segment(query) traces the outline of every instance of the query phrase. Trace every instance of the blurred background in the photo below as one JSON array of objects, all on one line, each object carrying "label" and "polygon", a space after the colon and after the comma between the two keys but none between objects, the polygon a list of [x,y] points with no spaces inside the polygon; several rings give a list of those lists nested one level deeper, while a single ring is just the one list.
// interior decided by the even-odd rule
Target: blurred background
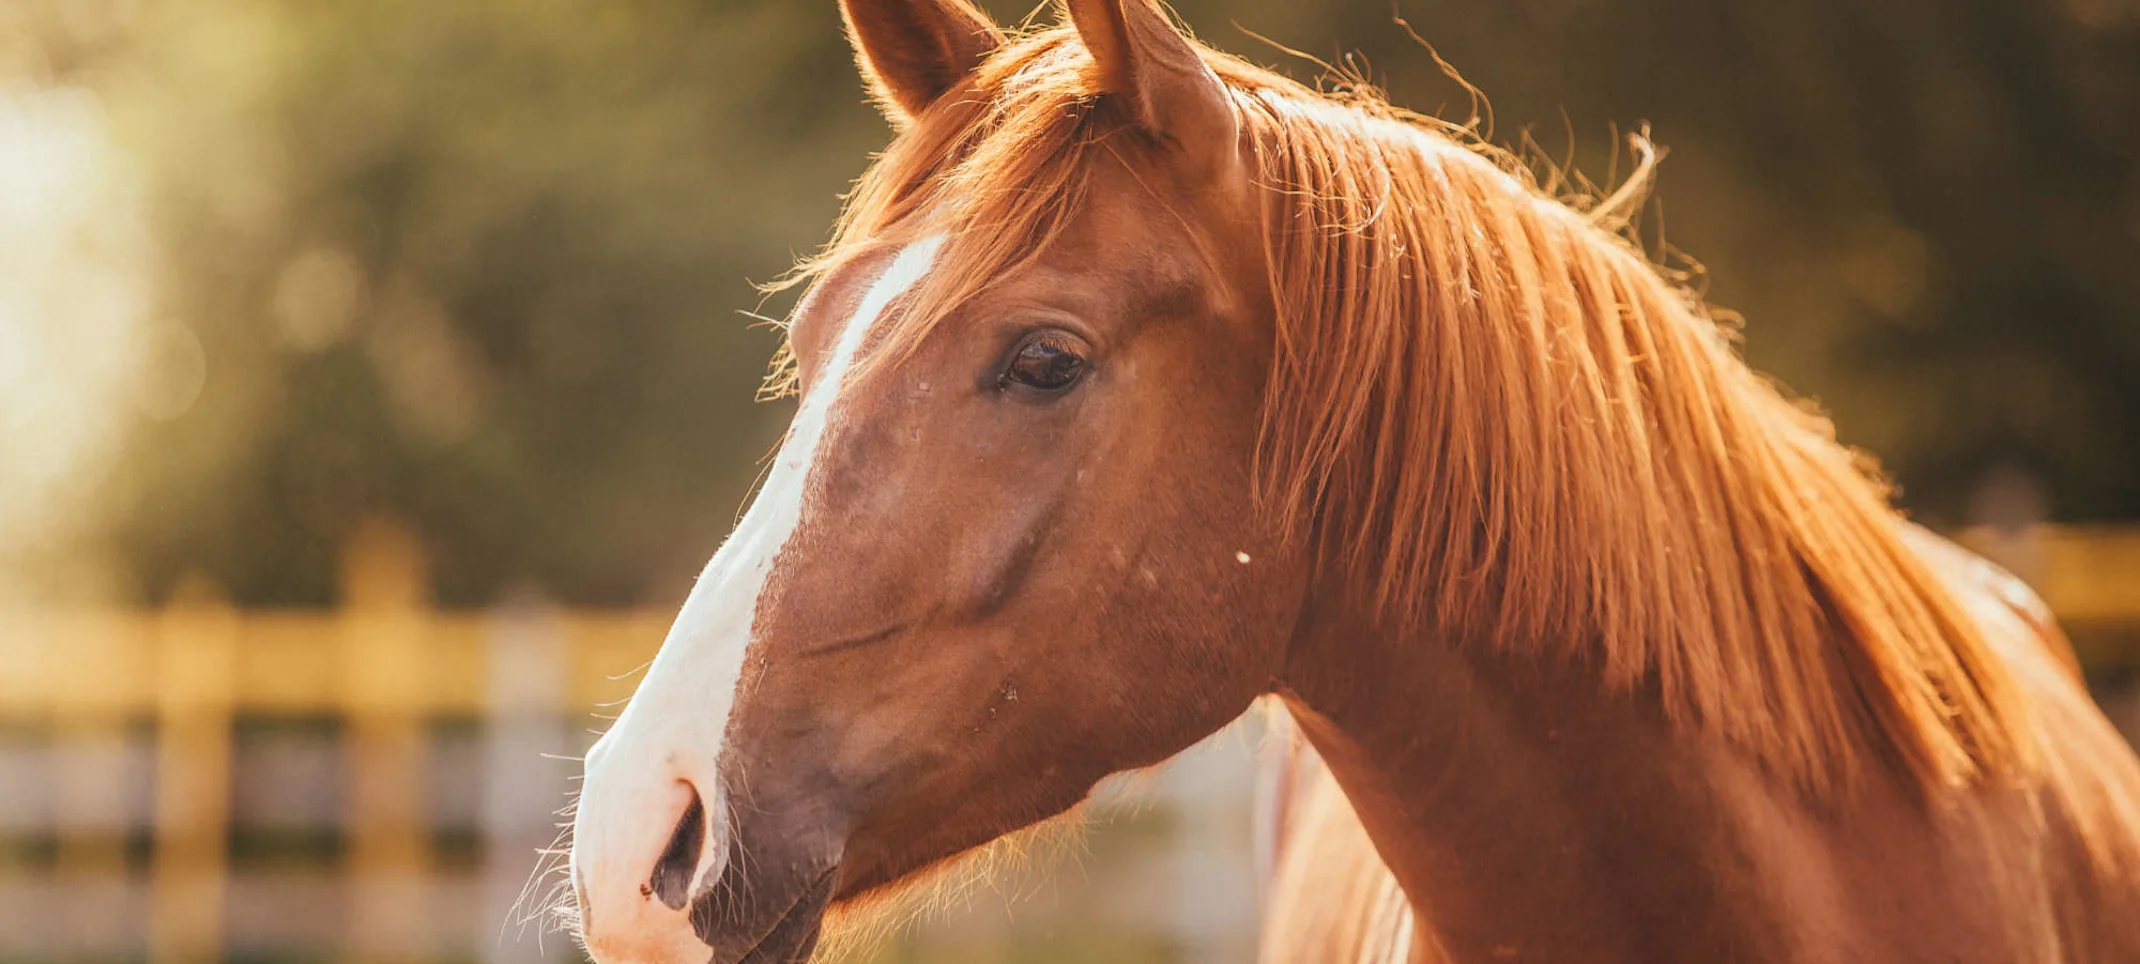
[{"label": "blurred background", "polygon": [[[792,408],[752,400],[777,338],[754,289],[825,238],[843,190],[888,135],[860,93],[832,0],[8,0],[0,5],[0,960],[572,960],[569,944],[510,923],[584,750],[735,514]],[[1644,236],[1701,258],[1711,300],[1744,314],[1749,359],[1834,412],[1845,439],[1880,456],[1915,516],[1964,538],[2033,581],[2064,618],[2114,719],[2140,729],[2140,0],[1403,0],[1403,14],[1493,100],[1497,142],[1530,140],[1605,181],[1618,130],[1646,122],[1669,153]],[[880,961],[1239,961],[1255,929],[1246,829],[1253,720],[1136,787],[1104,793],[1084,841],[899,936]],[[1369,71],[1400,104],[1461,119],[1468,99],[1392,21],[1388,0],[1177,0],[1204,40],[1311,80],[1317,72],[1236,28]],[[984,0],[999,21],[1027,16],[1026,1]]]}]

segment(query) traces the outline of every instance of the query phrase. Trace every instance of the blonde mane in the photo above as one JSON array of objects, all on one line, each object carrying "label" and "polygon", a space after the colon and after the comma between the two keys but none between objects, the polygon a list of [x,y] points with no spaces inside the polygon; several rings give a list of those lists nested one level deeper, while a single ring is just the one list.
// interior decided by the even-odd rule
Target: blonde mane
[{"label": "blonde mane", "polygon": [[[2011,774],[2034,758],[2016,685],[1962,607],[1904,540],[1905,525],[1869,462],[1836,442],[1830,423],[1747,368],[1705,306],[1620,235],[1446,125],[1405,113],[1358,89],[1329,95],[1207,49],[1256,153],[1277,336],[1259,454],[1262,496],[1279,525],[1319,546],[1393,629],[1485,645],[1531,648],[1591,664],[1609,687],[1653,695],[1671,721],[1715,733],[1815,798],[1847,790],[1869,772],[1889,771],[1927,790]],[[831,245],[790,279],[812,278],[865,245],[942,229],[951,237],[884,354],[895,354],[981,286],[1036,256],[1078,210],[1101,151],[1132,161],[1119,118],[1091,93],[1090,60],[1071,31],[1058,27],[1013,40],[902,135],[857,185]]]}]

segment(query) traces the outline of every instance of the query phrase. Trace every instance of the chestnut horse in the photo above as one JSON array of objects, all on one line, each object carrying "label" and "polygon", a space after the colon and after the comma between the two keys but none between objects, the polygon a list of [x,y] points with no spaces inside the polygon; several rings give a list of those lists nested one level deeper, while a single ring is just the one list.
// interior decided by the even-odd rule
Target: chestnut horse
[{"label": "chestnut horse", "polygon": [[844,0],[860,64],[900,134],[856,190],[788,331],[800,407],[761,492],[699,581],[630,705],[589,755],[569,866],[586,945],[598,961],[796,962],[812,956],[827,910],[852,905],[1077,804],[1103,776],[1160,762],[1274,694],[1314,750],[1286,782],[1268,960],[1329,961],[1341,953],[1472,961],[2140,961],[2140,765],[2091,703],[2034,602],[1980,562],[1912,529],[1826,422],[1748,370],[1705,310],[1626,240],[1450,130],[1357,93],[1330,97],[1194,43],[1150,0],[1068,0],[1069,25],[1011,36],[963,0]]}]

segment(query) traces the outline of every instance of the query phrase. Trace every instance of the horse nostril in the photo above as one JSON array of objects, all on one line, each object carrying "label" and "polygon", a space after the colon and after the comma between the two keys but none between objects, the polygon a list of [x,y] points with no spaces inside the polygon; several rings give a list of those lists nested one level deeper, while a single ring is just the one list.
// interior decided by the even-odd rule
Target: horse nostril
[{"label": "horse nostril", "polygon": [[654,896],[671,909],[681,910],[687,903],[705,837],[705,810],[696,788],[692,786],[690,803],[683,813],[664,851],[654,866],[648,883]]}]

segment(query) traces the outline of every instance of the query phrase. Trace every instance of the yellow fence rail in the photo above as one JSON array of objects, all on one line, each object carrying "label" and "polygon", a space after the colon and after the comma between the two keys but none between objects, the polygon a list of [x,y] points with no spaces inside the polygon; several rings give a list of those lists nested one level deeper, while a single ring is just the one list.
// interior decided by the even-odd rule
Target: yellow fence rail
[{"label": "yellow fence rail", "polygon": [[[0,613],[0,720],[50,728],[56,742],[75,747],[120,743],[131,724],[154,720],[154,768],[148,950],[157,962],[219,959],[224,953],[235,719],[240,716],[330,716],[343,721],[344,876],[351,880],[348,951],[357,958],[399,957],[392,939],[422,910],[431,823],[423,797],[427,726],[439,717],[506,721],[591,713],[624,699],[666,630],[669,612],[552,613],[534,621],[513,608],[476,614],[434,611],[428,603],[425,560],[408,534],[384,524],[367,529],[346,548],[340,609],[330,612],[241,612],[228,605],[211,585],[188,582],[163,611],[151,613]],[[2036,528],[2014,533],[1971,531],[1962,540],[2028,577],[2069,624],[2140,628],[2140,528]],[[64,873],[124,873],[122,845],[109,837],[77,834],[57,825],[58,863]],[[2114,634],[2084,650],[2092,661],[2140,668],[2140,633]],[[57,789],[56,814],[108,810],[108,786]]]},{"label": "yellow fence rail", "polygon": [[[205,583],[184,584],[166,609],[156,613],[0,613],[0,722],[48,727],[62,749],[121,746],[131,725],[152,719],[155,751],[148,951],[154,961],[200,961],[221,958],[236,717],[329,717],[342,720],[342,875],[350,884],[346,931],[354,956],[388,958],[423,906],[432,823],[423,805],[429,724],[440,718],[478,718],[493,723],[520,715],[592,714],[629,696],[635,674],[658,646],[670,617],[665,612],[547,613],[536,619],[510,608],[481,614],[436,612],[428,607],[424,559],[405,532],[378,525],[354,540],[345,554],[341,608],[332,612],[237,612]],[[111,832],[114,789],[104,780],[73,788],[62,778],[53,791],[58,872],[75,878],[124,875],[123,839]],[[538,804],[537,814],[565,803],[557,796]]]}]

